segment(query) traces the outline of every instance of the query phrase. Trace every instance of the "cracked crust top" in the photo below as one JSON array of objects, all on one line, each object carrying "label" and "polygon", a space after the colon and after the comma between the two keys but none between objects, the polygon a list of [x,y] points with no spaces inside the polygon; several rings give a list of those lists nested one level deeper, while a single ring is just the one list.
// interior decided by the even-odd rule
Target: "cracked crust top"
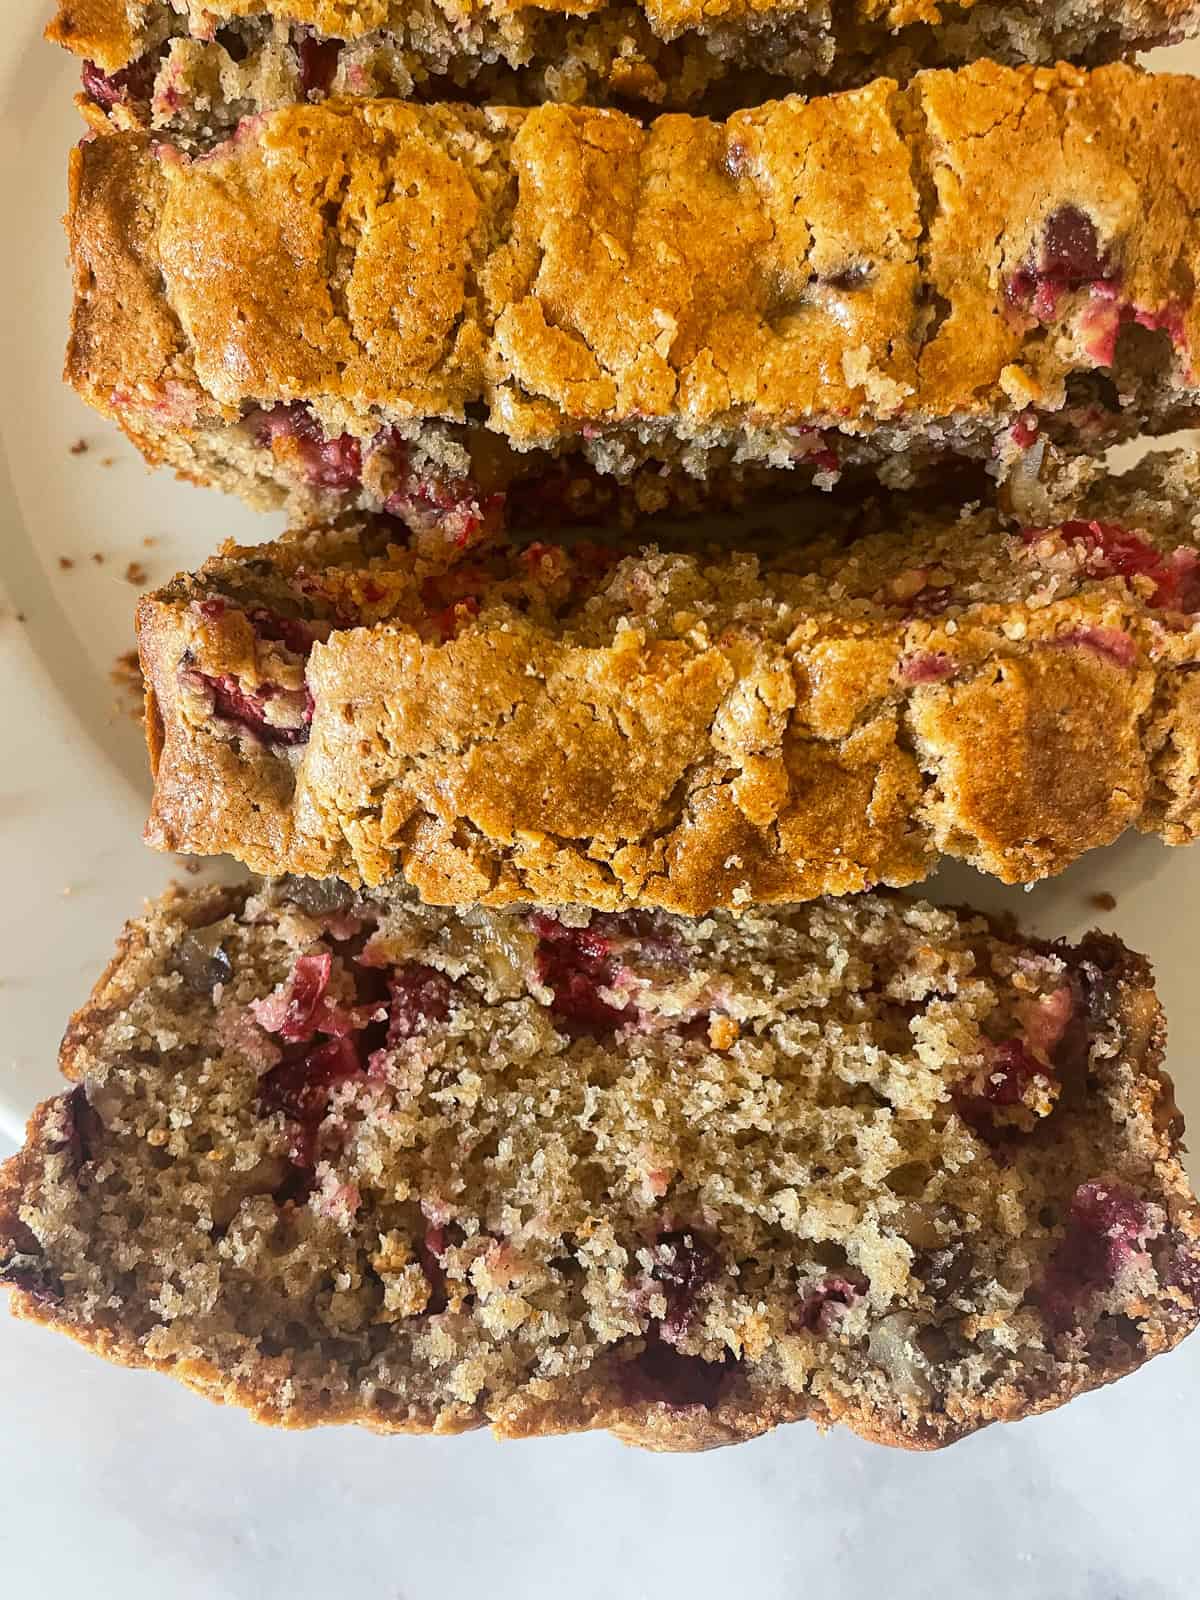
[{"label": "cracked crust top", "polygon": [[[985,63],[957,72],[924,73],[904,92],[884,79],[847,95],[781,101],[716,122],[668,115],[644,127],[619,113],[546,106],[526,112],[371,103],[284,109],[246,126],[226,147],[192,163],[132,136],[94,140],[74,154],[70,227],[78,291],[67,375],[88,399],[127,423],[187,430],[255,404],[307,399],[330,432],[374,433],[383,420],[452,417],[485,403],[491,425],[525,448],[612,427],[702,441],[735,427],[746,453],[783,462],[808,447],[787,432],[815,425],[864,435],[883,425],[1061,408],[1068,373],[1104,366],[1122,326],[1161,329],[1176,351],[1176,382],[1188,385],[1200,326],[1192,285],[1200,250],[1200,83],[1126,68],[1009,70]],[[1047,227],[1082,214],[1093,226],[1084,273],[1059,294],[1022,304],[1012,285],[1044,259]]]},{"label": "cracked crust top", "polygon": [[1181,453],[1070,495],[1037,536],[991,511],[929,514],[902,503],[859,513],[858,527],[883,527],[854,543],[778,535],[743,555],[701,545],[643,549],[635,536],[608,545],[504,550],[443,570],[388,542],[389,525],[355,524],[227,553],[140,603],[138,621],[155,789],[147,840],[163,849],[233,854],[255,868],[378,883],[403,874],[430,902],[506,904],[529,899],[614,909],[638,904],[691,913],[918,881],[947,853],[1012,882],[1042,878],[1135,824],[1180,844],[1195,836],[1200,755],[1200,591],[1194,518],[1200,463]]}]

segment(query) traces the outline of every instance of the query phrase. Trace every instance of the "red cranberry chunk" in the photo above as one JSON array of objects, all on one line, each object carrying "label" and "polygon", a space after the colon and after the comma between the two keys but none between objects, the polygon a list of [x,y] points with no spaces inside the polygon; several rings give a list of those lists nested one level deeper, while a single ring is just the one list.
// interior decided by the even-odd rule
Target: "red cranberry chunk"
[{"label": "red cranberry chunk", "polygon": [[805,1291],[795,1318],[797,1326],[806,1330],[823,1334],[828,1333],[837,1317],[864,1294],[868,1286],[866,1278],[856,1273],[853,1278],[841,1275],[830,1275],[817,1285],[808,1287]]},{"label": "red cranberry chunk", "polygon": [[332,972],[332,953],[324,952],[298,958],[288,980],[285,1009],[279,1023],[278,1031],[281,1038],[289,1042],[304,1042],[312,1039],[318,1028],[326,992]]},{"label": "red cranberry chunk", "polygon": [[1090,1294],[1111,1285],[1122,1265],[1138,1248],[1150,1225],[1146,1205],[1123,1186],[1094,1181],[1081,1185],[1074,1195],[1065,1233],[1050,1262],[1041,1285],[1030,1297],[1039,1305],[1051,1326],[1060,1332],[1070,1325],[1078,1305]]},{"label": "red cranberry chunk", "polygon": [[443,1226],[430,1226],[426,1231],[423,1241],[416,1243],[416,1253],[430,1289],[429,1299],[425,1309],[427,1314],[436,1315],[446,1310],[448,1303],[445,1272],[442,1263],[447,1245],[447,1229]]},{"label": "red cranberry chunk", "polygon": [[1167,1282],[1181,1289],[1195,1304],[1200,1305],[1200,1248],[1194,1244],[1180,1246],[1172,1256],[1166,1276]]},{"label": "red cranberry chunk", "polygon": [[1129,580],[1141,576],[1151,579],[1155,586],[1149,602],[1154,606],[1190,612],[1200,608],[1200,555],[1187,548],[1179,548],[1167,556],[1137,533],[1120,525],[1098,521],[1068,520],[1054,529],[1027,529],[1022,532],[1023,542],[1031,544],[1056,530],[1065,540],[1084,550],[1088,570],[1097,577],[1119,576]]},{"label": "red cranberry chunk", "polygon": [[983,1097],[994,1105],[1009,1106],[1020,1103],[1034,1078],[1047,1075],[1047,1068],[1029,1050],[1021,1039],[1011,1038],[996,1045],[992,1053],[992,1059],[984,1082]]},{"label": "red cranberry chunk", "polygon": [[327,1111],[330,1094],[337,1085],[362,1074],[357,1048],[348,1036],[332,1039],[276,1066],[260,1081],[259,1106],[264,1113],[282,1112],[293,1125],[289,1153],[291,1160],[300,1168],[311,1169],[315,1164],[319,1129]]},{"label": "red cranberry chunk", "polygon": [[287,617],[260,606],[247,614],[253,630],[258,638],[282,644],[298,656],[307,658],[315,641],[315,636],[310,626],[301,619]]},{"label": "red cranberry chunk", "polygon": [[610,942],[588,927],[572,929],[543,913],[534,913],[530,922],[539,940],[536,961],[539,980],[552,990],[551,1012],[562,1020],[570,1033],[595,1035],[614,1030],[633,1019],[625,1009],[614,1007],[600,995],[599,989],[610,987],[616,975],[616,965],[610,958]]},{"label": "red cranberry chunk", "polygon": [[1078,286],[1113,275],[1106,254],[1101,251],[1095,224],[1083,211],[1073,206],[1065,206],[1052,213],[1046,224],[1038,268],[1043,276],[1051,277],[1067,285]]},{"label": "red cranberry chunk", "polygon": [[437,613],[433,620],[442,643],[448,643],[455,639],[461,627],[479,614],[481,608],[479,599],[474,596],[468,596],[449,605]]},{"label": "red cranberry chunk", "polygon": [[1101,249],[1095,225],[1089,217],[1077,207],[1065,205],[1048,217],[1036,259],[1027,259],[1010,277],[1006,286],[1006,295],[1010,302],[1045,321],[1056,315],[1060,295],[1088,285],[1109,281],[1119,275],[1106,253]]},{"label": "red cranberry chunk", "polygon": [[647,1335],[643,1351],[620,1369],[622,1384],[630,1401],[664,1405],[673,1410],[697,1408],[713,1409],[718,1403],[738,1365],[729,1353],[720,1361],[709,1361],[701,1357],[685,1355],[659,1339],[653,1327]]},{"label": "red cranberry chunk", "polygon": [[310,99],[328,94],[336,72],[343,41],[335,38],[321,38],[306,30],[294,43],[298,60],[301,87],[306,96]]},{"label": "red cranberry chunk", "polygon": [[125,105],[148,102],[152,96],[160,52],[151,50],[115,73],[105,74],[93,61],[85,61],[81,74],[82,88],[93,102],[107,109],[120,104]]},{"label": "red cranberry chunk", "polygon": [[77,1172],[91,1158],[94,1146],[103,1132],[103,1124],[88,1100],[85,1088],[81,1083],[67,1093],[63,1099],[64,1138],[60,1143],[46,1146],[53,1153],[66,1153],[72,1171]]},{"label": "red cranberry chunk", "polygon": [[227,675],[217,678],[201,673],[200,678],[213,695],[215,716],[237,724],[251,731],[267,745],[291,747],[308,741],[314,706],[311,695],[307,696],[304,719],[298,726],[281,726],[267,721],[265,706],[280,691],[273,685],[263,685],[257,692],[247,692],[235,677]]},{"label": "red cranberry chunk", "polygon": [[594,911],[589,924],[588,933],[598,935],[610,945],[636,945],[637,953],[655,962],[672,966],[685,966],[687,959],[686,947],[678,930],[664,915],[653,911],[639,909],[615,913]]},{"label": "red cranberry chunk", "polygon": [[943,681],[954,674],[955,668],[952,659],[944,652],[919,651],[903,656],[899,663],[899,671],[902,681],[911,684],[933,683]]},{"label": "red cranberry chunk", "polygon": [[246,419],[260,448],[267,448],[279,439],[291,439],[298,444],[306,480],[313,487],[341,490],[356,488],[361,481],[362,464],[361,443],[349,433],[329,438],[307,405],[296,402],[251,412]]},{"label": "red cranberry chunk", "polygon": [[396,969],[389,978],[388,1027],[386,1042],[389,1046],[429,1031],[431,1026],[445,1020],[449,1014],[452,983],[445,973],[426,965],[414,962]]},{"label": "red cranberry chunk", "polygon": [[700,1290],[718,1276],[721,1266],[720,1257],[710,1245],[689,1232],[675,1232],[660,1236],[655,1252],[657,1259],[650,1276],[663,1289],[667,1304],[666,1315],[662,1322],[662,1334],[668,1343],[675,1343],[685,1332],[693,1317]]},{"label": "red cranberry chunk", "polygon": [[1022,1103],[1031,1084],[1038,1078],[1049,1081],[1056,1076],[1054,1066],[1043,1061],[1031,1051],[1027,1039],[1012,1037],[991,1046],[987,1069],[980,1088],[959,1084],[953,1089],[952,1100],[956,1112],[976,1136],[1003,1161],[1003,1149],[1006,1143],[1020,1136],[1019,1128],[995,1121],[992,1109],[1017,1106]]},{"label": "red cranberry chunk", "polygon": [[1055,643],[1061,646],[1076,646],[1088,649],[1110,660],[1120,667],[1131,668],[1136,660],[1136,648],[1132,637],[1124,630],[1116,628],[1092,627],[1076,629],[1058,636]]}]

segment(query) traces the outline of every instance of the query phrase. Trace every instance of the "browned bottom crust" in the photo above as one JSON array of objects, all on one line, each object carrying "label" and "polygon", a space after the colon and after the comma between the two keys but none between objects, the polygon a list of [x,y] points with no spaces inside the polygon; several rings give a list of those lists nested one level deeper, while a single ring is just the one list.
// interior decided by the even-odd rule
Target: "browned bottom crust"
[{"label": "browned bottom crust", "polygon": [[1119,1376],[1182,1339],[1198,1319],[1197,1208],[1178,1160],[1180,1125],[1160,1063],[1162,1026],[1145,964],[1100,935],[1071,950],[1024,941],[977,918],[873,896],[743,921],[476,912],[460,917],[300,879],[270,889],[174,892],[127,929],[115,960],[66,1035],[62,1065],[78,1086],[36,1111],[24,1150],[0,1171],[0,1269],[18,1313],[58,1328],[109,1359],[156,1369],[284,1427],[350,1420],[382,1431],[457,1432],[488,1424],[503,1438],[604,1428],[648,1449],[707,1449],[802,1417],[916,1449],[946,1444],[987,1423],[1030,1415]]}]

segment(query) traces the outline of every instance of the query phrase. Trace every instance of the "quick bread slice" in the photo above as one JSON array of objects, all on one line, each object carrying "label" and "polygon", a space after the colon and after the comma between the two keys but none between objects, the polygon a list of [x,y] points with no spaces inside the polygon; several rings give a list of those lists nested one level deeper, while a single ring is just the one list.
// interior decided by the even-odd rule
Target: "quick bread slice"
[{"label": "quick bread slice", "polygon": [[671,483],[787,471],[825,487],[857,467],[904,484],[966,455],[1002,468],[1046,435],[1090,453],[1138,430],[1163,431],[1199,417],[1200,81],[1124,68],[1009,70],[988,63],[808,101],[793,97],[719,122],[669,115],[646,126],[616,112],[543,105],[528,111],[368,102],[287,108],[242,124],[233,140],[194,162],[137,134],[93,139],[73,154],[69,226],[77,289],[67,375],[87,401],[116,418],[149,459],[310,520],[353,508],[389,510],[467,541],[499,520],[512,479],[543,472],[550,457],[639,484],[639,503],[671,497]]},{"label": "quick bread slice", "polygon": [[467,8],[442,0],[209,0],[173,5],[164,0],[63,0],[48,35],[85,59],[81,105],[96,126],[151,127],[199,144],[229,129],[243,116],[331,96],[455,98],[465,89],[473,99],[643,102],[679,108],[718,91],[733,97],[765,84],[777,94],[824,78],[840,86],[873,75],[956,64],[984,56],[1014,65],[1071,59],[1094,64],[1196,32],[1196,0],[1021,0],[1017,3],[936,5],[927,0],[858,1],[834,8],[808,0],[737,0],[714,7],[699,0],[649,0],[643,5],[600,0],[554,0],[515,6],[493,0]]},{"label": "quick bread slice", "polygon": [[35,1112],[25,1147],[0,1174],[0,1270],[17,1312],[63,1331],[116,1362],[154,1368],[283,1426],[355,1421],[380,1430],[454,1432],[489,1424],[504,1438],[606,1427],[631,1443],[674,1451],[739,1441],[791,1419],[844,1424],[878,1441],[925,1449],[1059,1404],[1174,1346],[1198,1320],[1200,1217],[1178,1158],[1180,1125],[1160,1063],[1163,1027],[1146,964],[1101,934],[1072,947],[1031,942],[971,915],[872,895],[735,920],[533,911],[447,913],[326,883],[285,879],[272,888],[172,893],[126,930],[114,962],[68,1031],[61,1062],[77,1085]]},{"label": "quick bread slice", "polygon": [[1182,452],[1076,490],[1048,525],[1029,527],[990,508],[933,512],[902,498],[855,510],[817,496],[793,534],[765,534],[752,554],[691,541],[645,548],[636,540],[501,548],[440,568],[398,543],[394,524],[361,521],[224,553],[142,601],[137,617],[155,790],[146,839],[163,850],[234,855],[255,869],[378,883],[403,876],[431,903],[559,901],[612,910],[641,905],[690,914],[917,882],[950,855],[1013,883],[1040,879],[1133,826],[1184,844],[1200,825],[1200,458]]}]

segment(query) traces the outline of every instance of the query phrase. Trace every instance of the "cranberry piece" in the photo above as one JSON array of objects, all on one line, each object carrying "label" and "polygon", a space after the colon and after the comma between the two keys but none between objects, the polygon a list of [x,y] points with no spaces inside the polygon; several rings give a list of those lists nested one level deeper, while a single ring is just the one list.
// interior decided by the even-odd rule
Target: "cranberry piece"
[{"label": "cranberry piece", "polygon": [[914,684],[940,682],[953,675],[955,670],[953,662],[945,652],[914,652],[901,658],[899,665],[899,674],[903,682]]},{"label": "cranberry piece", "polygon": [[653,1327],[647,1334],[643,1351],[619,1370],[630,1402],[661,1404],[675,1411],[700,1407],[711,1410],[718,1404],[737,1365],[729,1352],[722,1361],[709,1361],[701,1357],[685,1355],[659,1339]]},{"label": "cranberry piece", "polygon": [[280,691],[273,685],[264,685],[256,692],[250,693],[243,689],[238,680],[231,675],[215,677],[200,673],[200,678],[213,695],[215,716],[247,728],[268,745],[291,747],[308,741],[314,706],[311,694],[307,696],[304,721],[297,727],[280,726],[267,722],[264,707]]},{"label": "cranberry piece", "polygon": [[1020,1038],[1011,1038],[1001,1042],[994,1047],[991,1061],[982,1092],[983,1098],[995,1105],[1010,1106],[1020,1103],[1028,1087],[1035,1077],[1047,1075],[1047,1069],[1030,1051]]},{"label": "cranberry piece", "polygon": [[85,61],[81,73],[81,81],[84,91],[93,102],[108,110],[119,104],[126,105],[148,102],[152,96],[161,50],[146,53],[115,73],[105,74],[93,61]]},{"label": "cranberry piece", "polygon": [[260,606],[246,614],[257,637],[282,644],[296,655],[306,659],[315,641],[315,636],[310,626],[300,619],[290,618]]},{"label": "cranberry piece", "polygon": [[594,912],[589,923],[589,933],[600,936],[610,944],[620,941],[635,941],[642,953],[658,962],[678,966],[686,963],[685,947],[677,929],[660,913],[643,909],[619,912]]},{"label": "cranberry piece", "polygon": [[991,1112],[993,1107],[1010,1107],[1022,1103],[1027,1090],[1037,1077],[1048,1079],[1054,1076],[1054,1067],[1043,1062],[1031,1052],[1026,1038],[1012,1037],[991,1046],[990,1058],[981,1090],[970,1089],[961,1084],[953,1088],[952,1099],[956,1112],[976,1136],[996,1153],[1002,1152],[1005,1144],[1018,1137],[1020,1129],[996,1123]]},{"label": "cranberry piece", "polygon": [[1122,668],[1132,667],[1136,658],[1136,648],[1132,637],[1124,630],[1116,628],[1092,627],[1072,630],[1057,637],[1054,642],[1061,646],[1077,646],[1091,650],[1109,659]]},{"label": "cranberry piece", "polygon": [[277,1034],[287,1043],[307,1043],[318,1033],[340,1037],[365,1028],[384,1015],[378,1002],[360,993],[362,1003],[344,1007],[332,1000],[327,992],[332,972],[332,952],[323,951],[298,958],[283,988],[262,1000],[251,1003],[250,1010],[259,1026],[269,1033]]},{"label": "cranberry piece", "polygon": [[389,978],[388,1028],[386,1042],[389,1046],[429,1031],[430,1025],[444,1021],[449,1015],[452,983],[445,973],[424,964],[414,962],[396,969]]},{"label": "cranberry piece", "polygon": [[1010,303],[1023,310],[1031,310],[1041,321],[1049,320],[1055,315],[1061,295],[1085,286],[1110,281],[1119,275],[1101,248],[1095,226],[1090,217],[1076,207],[1065,205],[1047,219],[1037,259],[1024,262],[1009,278],[1004,291]]},{"label": "cranberry piece", "polygon": [[468,596],[449,605],[435,615],[434,622],[443,643],[448,643],[457,637],[459,629],[469,620],[479,615],[481,607],[479,599],[474,596]]},{"label": "cranberry piece", "polygon": [[1190,612],[1200,608],[1200,557],[1192,550],[1181,548],[1166,556],[1139,534],[1120,525],[1096,521],[1069,520],[1052,529],[1024,529],[1021,536],[1025,544],[1033,544],[1050,533],[1058,532],[1063,539],[1083,549],[1088,569],[1096,577],[1119,576],[1129,580],[1141,575],[1152,579],[1155,586],[1150,602],[1153,606]]},{"label": "cranberry piece", "polygon": [[1073,1198],[1066,1230],[1051,1259],[1041,1284],[1029,1297],[1041,1308],[1048,1323],[1059,1332],[1069,1326],[1079,1303],[1093,1292],[1110,1286],[1124,1262],[1138,1249],[1149,1222],[1146,1205],[1124,1187],[1093,1180],[1078,1187]]},{"label": "cranberry piece", "polygon": [[1014,423],[1010,431],[1013,442],[1022,450],[1028,449],[1037,441],[1040,431],[1040,421],[1034,413],[1025,413]]},{"label": "cranberry piece", "polygon": [[336,72],[343,41],[335,38],[320,38],[307,30],[293,43],[298,59],[301,88],[309,99],[328,94]]},{"label": "cranberry piece", "polygon": [[477,542],[482,535],[498,532],[503,525],[506,497],[503,491],[481,496],[474,484],[464,478],[447,481],[424,480],[411,487],[393,492],[386,500],[384,509],[389,514],[420,526],[433,523],[440,527],[456,547],[462,548]]},{"label": "cranberry piece", "polygon": [[288,1042],[304,1042],[312,1039],[318,1028],[324,1000],[332,971],[332,953],[325,952],[298,958],[289,977],[286,1004],[278,1029],[280,1037]]},{"label": "cranberry piece", "polygon": [[418,1259],[430,1288],[430,1295],[423,1315],[437,1315],[447,1309],[446,1275],[443,1263],[448,1245],[460,1243],[464,1236],[460,1227],[455,1223],[428,1226],[423,1239],[415,1244]]},{"label": "cranberry piece", "polygon": [[662,1335],[670,1343],[675,1343],[686,1331],[694,1314],[696,1300],[700,1290],[718,1276],[721,1268],[720,1257],[713,1247],[689,1232],[675,1232],[662,1235],[655,1250],[659,1258],[651,1270],[651,1278],[663,1288],[668,1310],[662,1322]]},{"label": "cranberry piece", "polygon": [[362,464],[360,441],[347,433],[335,438],[323,440],[317,447],[317,455],[308,465],[309,480],[314,486],[340,490],[348,490],[357,487],[361,481]]},{"label": "cranberry piece", "polygon": [[429,1285],[430,1295],[425,1309],[427,1314],[436,1315],[444,1311],[448,1303],[445,1286],[446,1281],[441,1259],[446,1247],[445,1231],[444,1227],[431,1227],[426,1230],[425,1238],[416,1247],[418,1258]]},{"label": "cranberry piece", "polygon": [[545,913],[535,913],[529,921],[539,940],[536,961],[539,980],[553,992],[550,1010],[566,1024],[567,1031],[573,1034],[595,1036],[618,1028],[632,1019],[625,1009],[614,1007],[599,994],[599,988],[610,987],[616,975],[615,963],[610,960],[610,942],[589,927],[571,929]]},{"label": "cranberry piece", "polygon": [[311,486],[345,491],[357,487],[361,481],[362,462],[360,441],[348,433],[329,438],[307,405],[301,402],[277,404],[269,410],[253,411],[245,419],[252,430],[256,443],[262,448],[270,447],[277,439],[290,438],[298,442],[306,479]]},{"label": "cranberry piece", "polygon": [[794,1319],[798,1328],[827,1335],[837,1317],[864,1294],[869,1285],[865,1277],[855,1274],[853,1278],[842,1275],[830,1275],[816,1285],[807,1287]]},{"label": "cranberry piece", "polygon": [[326,1042],[276,1066],[260,1081],[259,1106],[263,1113],[282,1112],[292,1125],[289,1155],[294,1164],[309,1171],[315,1164],[319,1129],[327,1111],[330,1094],[336,1086],[363,1073],[357,1050],[350,1037],[343,1036]]},{"label": "cranberry piece", "polygon": [[1095,224],[1083,211],[1073,206],[1065,206],[1052,213],[1046,223],[1039,266],[1042,274],[1073,287],[1110,276],[1111,272],[1105,254],[1101,251]]},{"label": "cranberry piece", "polygon": [[1170,1284],[1182,1289],[1196,1304],[1200,1306],[1200,1247],[1194,1244],[1182,1246],[1175,1251],[1166,1274],[1166,1281]]},{"label": "cranberry piece", "polygon": [[72,1170],[78,1172],[83,1165],[90,1160],[94,1146],[103,1132],[103,1124],[88,1100],[85,1088],[80,1083],[63,1097],[64,1138],[60,1141],[46,1146],[50,1153],[66,1153]]}]

